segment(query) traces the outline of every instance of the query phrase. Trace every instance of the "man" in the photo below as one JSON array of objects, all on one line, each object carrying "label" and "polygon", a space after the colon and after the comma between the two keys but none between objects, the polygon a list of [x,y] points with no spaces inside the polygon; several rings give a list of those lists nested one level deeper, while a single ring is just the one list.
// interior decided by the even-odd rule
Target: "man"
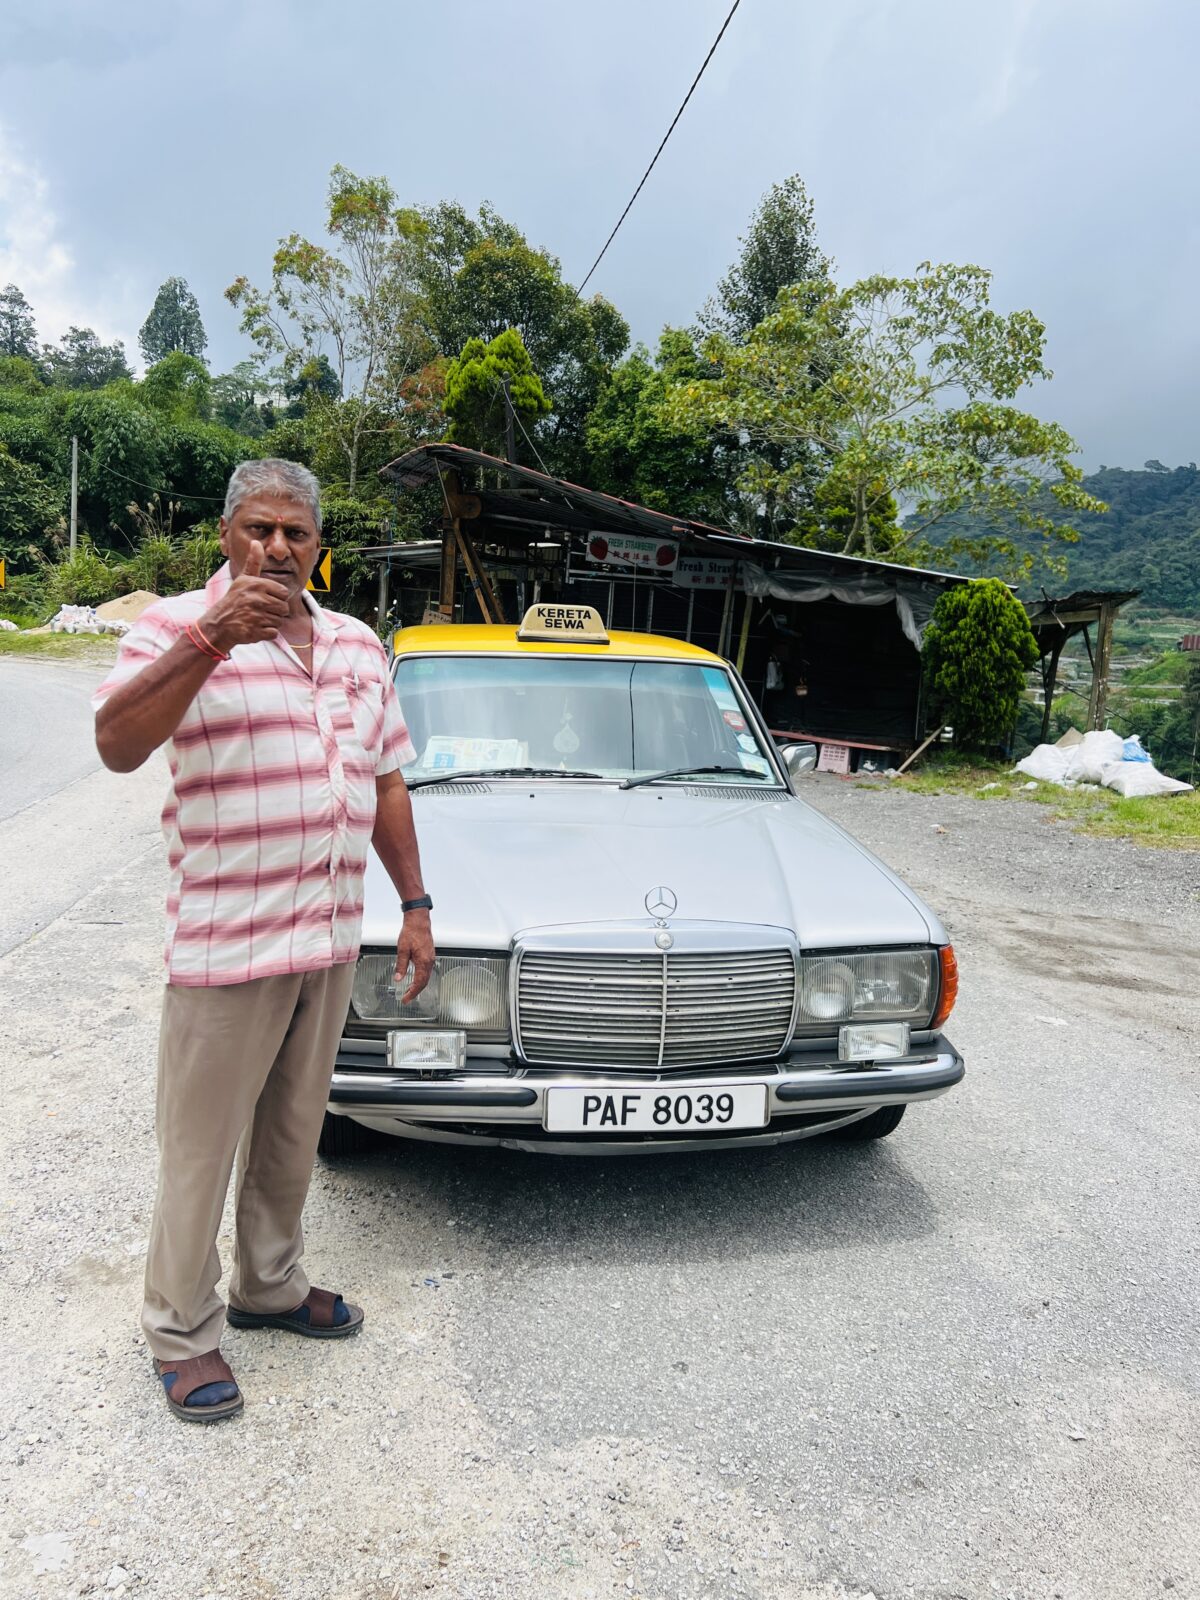
[{"label": "man", "polygon": [[[123,641],[117,665],[95,695],[97,747],[106,767],[130,772],[165,745],[173,784],[162,814],[170,871],[156,1114],[160,1169],[146,1270],[143,1327],[172,1413],[186,1421],[212,1422],[239,1412],[243,1399],[218,1347],[223,1316],[237,1328],[281,1327],[307,1337],[338,1338],[357,1332],[364,1313],[333,1292],[311,1287],[302,1267],[302,1213],[359,946],[364,865],[372,844],[400,893],[405,914],[396,957],[397,980],[413,972],[403,999],[414,999],[431,976],[434,951],[408,792],[398,768],[414,756],[379,642],[367,625],[320,607],[305,590],[320,548],[319,485],[311,472],[290,462],[243,462],[230,478],[219,535],[227,562],[203,588],[151,606]],[[236,1152],[236,1252],[227,1313],[215,1291],[221,1270],[215,1240]]]}]

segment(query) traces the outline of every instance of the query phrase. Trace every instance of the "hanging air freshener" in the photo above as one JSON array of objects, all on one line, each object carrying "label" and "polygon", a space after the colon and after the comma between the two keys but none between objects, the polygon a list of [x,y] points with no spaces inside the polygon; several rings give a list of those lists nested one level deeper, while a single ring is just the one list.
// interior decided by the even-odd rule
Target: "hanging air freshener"
[{"label": "hanging air freshener", "polygon": [[573,713],[564,710],[562,726],[552,741],[556,751],[563,755],[572,755],[580,748],[580,740],[570,725]]}]

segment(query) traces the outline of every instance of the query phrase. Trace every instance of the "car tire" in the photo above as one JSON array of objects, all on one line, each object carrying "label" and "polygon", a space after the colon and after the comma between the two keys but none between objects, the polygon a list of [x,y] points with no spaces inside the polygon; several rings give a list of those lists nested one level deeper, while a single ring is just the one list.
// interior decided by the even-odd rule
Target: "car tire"
[{"label": "car tire", "polygon": [[830,1137],[845,1142],[868,1142],[883,1138],[894,1132],[904,1116],[906,1106],[902,1104],[883,1107],[871,1114],[835,1131]]},{"label": "car tire", "polygon": [[335,1160],[355,1155],[369,1148],[372,1142],[372,1132],[347,1115],[335,1115],[325,1112],[317,1147],[319,1155],[328,1160]]}]

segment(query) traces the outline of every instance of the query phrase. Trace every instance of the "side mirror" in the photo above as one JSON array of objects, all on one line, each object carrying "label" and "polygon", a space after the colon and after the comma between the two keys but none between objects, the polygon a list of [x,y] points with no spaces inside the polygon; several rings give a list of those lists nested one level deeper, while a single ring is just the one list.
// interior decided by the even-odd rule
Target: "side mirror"
[{"label": "side mirror", "polygon": [[818,756],[818,749],[816,743],[807,742],[784,745],[780,751],[785,766],[793,777],[816,768]]}]

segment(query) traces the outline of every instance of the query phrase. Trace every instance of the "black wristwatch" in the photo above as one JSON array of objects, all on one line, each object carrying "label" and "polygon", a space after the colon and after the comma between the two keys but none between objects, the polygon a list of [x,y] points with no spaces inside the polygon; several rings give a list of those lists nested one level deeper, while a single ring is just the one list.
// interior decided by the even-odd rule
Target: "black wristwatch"
[{"label": "black wristwatch", "polygon": [[407,913],[421,909],[432,910],[433,906],[432,898],[427,894],[410,900],[401,900],[402,912]]}]

